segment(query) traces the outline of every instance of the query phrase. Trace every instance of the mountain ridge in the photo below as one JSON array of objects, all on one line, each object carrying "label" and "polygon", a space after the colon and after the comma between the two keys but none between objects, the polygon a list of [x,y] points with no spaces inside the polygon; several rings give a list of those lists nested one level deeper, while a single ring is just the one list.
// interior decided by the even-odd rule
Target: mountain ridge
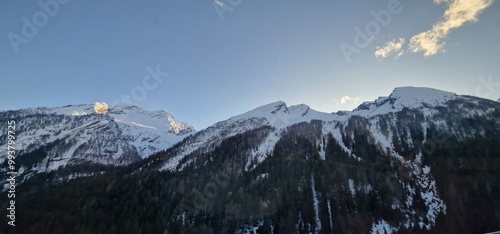
[{"label": "mountain ridge", "polygon": [[[49,161],[36,162],[32,167],[29,182],[24,184],[16,204],[20,203],[20,233],[29,233],[28,227],[35,227],[38,233],[74,233],[82,232],[105,233],[141,232],[154,233],[241,233],[252,230],[267,233],[275,232],[284,233],[349,233],[402,233],[451,232],[483,233],[500,229],[500,201],[496,195],[500,192],[500,150],[497,145],[500,140],[500,104],[494,101],[424,88],[395,89],[389,96],[362,104],[355,110],[339,114],[318,112],[303,104],[290,106],[280,101],[261,106],[219,122],[187,136],[167,149],[161,150],[145,158],[136,157],[123,164],[122,171],[106,167],[83,174],[71,167],[35,174],[34,170]],[[132,142],[134,138],[116,138],[116,134],[123,132],[123,126],[151,130],[152,124],[141,127],[131,118],[128,124],[117,122],[109,115],[45,115],[44,121],[26,116],[23,126],[62,123],[69,120],[72,137],[63,140],[69,142],[87,131],[91,135],[100,135],[106,144],[91,150],[103,153],[114,152],[111,146],[121,142]],[[72,144],[56,144],[41,152],[50,154],[53,149],[71,148]],[[67,171],[70,177],[54,184],[54,175]],[[25,165],[28,158],[40,156],[33,153],[19,158],[18,162]],[[65,157],[52,155],[51,160],[60,160]],[[74,177],[86,177],[65,182]],[[0,204],[7,204],[4,197]]]},{"label": "mountain ridge", "polygon": [[[67,166],[78,166],[88,164],[97,164],[115,166],[123,166],[143,159],[154,153],[167,149],[187,136],[195,132],[193,127],[177,120],[166,111],[147,111],[135,106],[129,105],[110,107],[108,114],[96,114],[93,105],[87,104],[50,108],[42,107],[0,112],[0,120],[15,120],[17,124],[16,135],[16,154],[20,163],[17,166],[19,175],[24,178],[28,178],[39,173],[54,171]],[[7,158],[7,152],[3,150],[0,154],[0,161]],[[5,144],[7,138],[3,135],[0,139],[0,144]],[[1,126],[1,130],[6,132],[6,126]]]},{"label": "mountain ridge", "polygon": [[[437,108],[444,107],[446,102],[453,101],[464,101],[479,100],[472,97],[458,95],[454,93],[423,87],[409,87],[396,87],[387,97],[380,97],[373,101],[363,103],[351,111],[345,111],[334,113],[328,113],[316,111],[305,104],[287,106],[285,102],[279,101],[260,106],[246,112],[216,123],[196,133],[193,127],[177,120],[165,110],[153,111],[147,111],[135,105],[124,105],[110,107],[108,113],[102,116],[103,122],[96,126],[102,127],[110,123],[117,124],[115,128],[129,136],[126,140],[117,142],[129,142],[138,153],[131,153],[138,155],[143,159],[154,153],[167,149],[187,136],[195,135],[189,139],[190,143],[180,150],[176,156],[170,159],[162,169],[172,171],[179,165],[179,161],[189,154],[195,151],[207,151],[219,144],[225,138],[239,134],[249,130],[265,126],[269,126],[273,128],[272,132],[249,158],[262,162],[272,150],[279,139],[279,133],[288,127],[295,124],[317,120],[325,122],[340,122],[345,123],[354,116],[360,116],[368,118],[380,115],[399,112],[406,108],[425,109],[424,116],[431,116],[437,114]],[[14,111],[2,111],[0,114],[5,116],[9,113],[17,113],[21,116],[36,115],[60,115],[72,118],[97,118],[93,104],[80,104],[53,108],[43,107],[27,108]],[[33,141],[39,141],[37,134],[33,132],[25,144],[22,132],[19,139],[21,153],[26,148],[38,149],[42,143],[33,145]],[[51,137],[50,129],[43,134],[43,139],[51,142],[58,138]],[[73,131],[78,129],[93,128],[92,122],[79,128],[73,127]],[[479,112],[469,113],[464,109],[466,115],[484,114],[486,112]],[[6,157],[5,152],[0,155],[0,159]],[[123,153],[125,148],[129,147],[119,149],[118,153]],[[59,166],[49,167],[53,170]],[[96,123],[102,120],[93,119]],[[131,163],[130,158],[125,164]],[[112,148],[110,152],[117,152]],[[347,147],[341,145],[348,151]],[[246,166],[250,169],[250,165]]]},{"label": "mountain ridge", "polygon": [[[372,102],[364,102],[352,111],[345,111],[340,114],[320,112],[312,109],[308,106],[303,104],[288,106],[283,101],[279,101],[257,107],[244,113],[216,123],[208,128],[202,130],[196,134],[190,139],[190,143],[181,149],[176,156],[170,159],[161,170],[171,171],[176,169],[182,159],[191,153],[197,150],[206,151],[221,143],[222,139],[239,134],[249,130],[265,126],[269,126],[274,129],[268,136],[255,152],[252,152],[250,158],[259,162],[263,161],[269,153],[273,151],[274,146],[279,139],[279,135],[286,127],[303,122],[309,122],[313,120],[318,120],[331,123],[331,122],[342,123],[346,125],[349,119],[355,116],[367,118],[401,112],[405,109],[417,109],[422,110],[424,117],[434,116],[439,112],[439,108],[445,108],[447,103],[452,101],[465,102],[478,102],[480,99],[473,98],[435,89],[422,87],[400,87],[394,89],[388,97],[380,97]],[[472,116],[478,114],[482,116],[493,109],[470,112],[462,108],[464,116]],[[332,131],[332,129],[323,129],[324,132]],[[339,139],[338,131],[333,131],[336,135]],[[340,144],[348,151],[347,147]],[[333,125],[329,128],[335,128]],[[212,145],[210,148],[206,145]],[[185,167],[181,165],[181,169]]]}]

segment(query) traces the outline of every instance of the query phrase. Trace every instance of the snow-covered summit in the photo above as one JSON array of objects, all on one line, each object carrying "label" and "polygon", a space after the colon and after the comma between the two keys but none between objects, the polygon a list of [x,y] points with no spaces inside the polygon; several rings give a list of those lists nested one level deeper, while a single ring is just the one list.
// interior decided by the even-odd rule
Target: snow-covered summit
[{"label": "snow-covered summit", "polygon": [[288,106],[284,101],[279,101],[264,105],[256,108],[243,114],[232,117],[225,121],[230,122],[234,122],[243,121],[251,119],[263,119],[266,124],[278,129],[282,128],[298,123],[303,122],[307,122],[314,119],[329,119],[334,118],[332,114],[325,113],[316,111],[312,109],[307,105],[303,104]]},{"label": "snow-covered summit", "polygon": [[393,92],[389,96],[390,99],[395,100],[393,104],[394,108],[400,109],[403,107],[413,108],[417,108],[422,106],[422,104],[426,104],[432,106],[438,106],[444,104],[445,102],[458,97],[458,95],[454,93],[439,90],[430,88],[420,87],[401,87],[399,88],[395,88]]},{"label": "snow-covered summit", "polygon": [[[168,132],[182,135],[195,131],[193,127],[177,120],[170,114],[166,110],[150,111],[145,110],[135,105],[118,105],[109,108],[108,116],[109,116],[118,122],[133,126],[158,130],[160,132]],[[71,116],[79,116],[95,114],[94,104],[82,104],[78,105],[66,105],[68,106],[50,108],[46,107],[30,108],[18,111],[23,111],[27,114],[66,115]]]},{"label": "snow-covered summit", "polygon": [[[264,105],[217,123],[197,133],[188,139],[186,144],[182,145],[176,150],[177,154],[167,159],[161,169],[171,171],[182,169],[195,159],[184,159],[194,152],[208,152],[221,143],[224,139],[261,127],[268,126],[273,128],[257,149],[250,153],[248,162],[262,162],[268,154],[272,151],[282,132],[294,124],[316,120],[323,122],[325,134],[331,132],[336,138],[341,139],[337,124],[345,126],[352,116],[371,117],[402,111],[406,108],[421,111],[426,117],[438,113],[438,107],[447,107],[450,100],[461,100],[465,102],[472,101],[468,98],[452,93],[429,88],[417,87],[401,87],[395,89],[388,97],[381,97],[371,102],[365,102],[352,111],[346,111],[334,113],[326,113],[317,111],[304,104],[289,106],[283,101],[279,101]],[[252,165],[248,164],[245,169],[252,169]],[[341,145],[349,153],[347,146]]]},{"label": "snow-covered summit", "polygon": [[[78,165],[84,163],[94,163],[106,165],[126,165],[147,157],[157,152],[167,149],[195,132],[192,126],[177,120],[165,110],[155,111],[148,111],[133,105],[128,105],[109,107],[106,114],[96,114],[93,104],[84,104],[50,108],[42,107],[0,112],[0,118],[6,118],[15,119],[18,127],[16,131],[16,150],[19,155],[25,155],[42,150],[46,156],[41,156],[36,163],[28,165],[20,165],[20,172],[34,173],[52,171],[67,165]],[[6,152],[0,152],[0,162],[7,157]],[[5,138],[0,138],[0,144],[5,143]],[[0,126],[0,130],[5,131],[5,126]]]},{"label": "snow-covered summit", "polygon": [[182,135],[187,133],[194,132],[194,128],[186,123],[181,122],[177,120],[170,114],[166,110],[152,111],[147,111],[143,109],[133,105],[127,106],[118,106],[110,108],[109,115],[117,121],[132,125],[134,125],[154,129],[161,131],[167,131],[171,133],[180,134]]},{"label": "snow-covered summit", "polygon": [[281,101],[271,103],[254,109],[243,114],[232,117],[227,121],[235,121],[244,119],[261,118],[267,120],[270,125],[276,128],[281,128],[302,122],[307,122],[312,120],[333,121],[345,120],[351,116],[356,115],[371,116],[389,113],[403,110],[404,108],[413,109],[432,108],[441,106],[445,106],[447,101],[458,99],[463,99],[464,97],[453,93],[425,87],[398,87],[393,90],[389,96],[385,97],[380,97],[376,100],[362,103],[352,111],[344,111],[333,114],[321,112],[312,109],[308,106],[304,104],[291,106],[287,106],[285,102]]},{"label": "snow-covered summit", "polygon": [[[213,149],[213,147],[217,146],[226,138],[254,129],[267,126],[272,128],[271,132],[257,151],[253,152],[251,158],[261,157],[255,160],[263,160],[266,154],[270,152],[279,138],[279,133],[283,131],[288,127],[298,123],[314,120],[330,121],[336,118],[345,119],[346,117],[339,116],[332,114],[319,112],[312,109],[308,106],[304,104],[289,106],[283,101],[279,101],[258,107],[254,109],[244,113],[219,122],[197,133],[192,137],[188,139],[189,143],[181,146],[174,157],[168,159],[161,169],[171,171],[176,170],[184,158],[195,151],[200,152],[207,152]],[[195,160],[193,159],[184,162],[184,166]],[[250,164],[246,167],[250,170]]]},{"label": "snow-covered summit", "polygon": [[228,121],[235,121],[243,119],[259,117],[266,117],[281,113],[285,114],[288,113],[288,107],[287,107],[285,102],[281,101],[277,101],[266,105],[261,106],[249,111],[242,114],[231,117]]},{"label": "snow-covered summit", "polygon": [[446,102],[455,99],[461,98],[462,97],[454,93],[423,87],[399,87],[394,89],[388,97],[380,97],[374,101],[369,102],[365,102],[358,106],[351,114],[362,115],[374,115],[383,114],[391,112],[400,111],[404,108],[415,109],[415,108],[432,107],[444,106]]}]

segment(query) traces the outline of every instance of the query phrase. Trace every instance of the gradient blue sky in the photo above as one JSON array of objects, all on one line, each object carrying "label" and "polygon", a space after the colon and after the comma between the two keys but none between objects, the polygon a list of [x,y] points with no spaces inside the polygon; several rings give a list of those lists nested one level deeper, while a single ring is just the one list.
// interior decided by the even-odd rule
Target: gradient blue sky
[{"label": "gradient blue sky", "polygon": [[[161,71],[170,73],[156,88],[147,91],[147,97],[135,103],[148,110],[166,109],[178,119],[193,125],[198,130],[261,105],[280,100],[290,105],[304,103],[319,111],[332,112],[342,109],[350,110],[363,101],[389,95],[395,86],[425,86],[463,94],[480,96],[497,100],[500,96],[500,85],[491,85],[476,91],[482,84],[480,77],[500,83],[500,5],[495,0],[477,16],[477,22],[467,22],[444,36],[444,49],[432,56],[411,52],[405,44],[402,57],[375,58],[375,51],[388,41],[405,38],[407,44],[413,36],[431,29],[438,22],[443,20],[443,14],[454,0],[437,4],[431,1],[401,0],[401,13],[392,15],[391,21],[370,39],[369,44],[347,60],[340,47],[342,42],[354,45],[355,27],[363,29],[375,18],[369,13],[388,9],[388,1],[359,0],[355,1],[285,1],[239,0],[219,0],[228,9],[221,19],[212,0],[81,1],[71,0],[59,8],[27,43],[19,45],[16,53],[9,38],[9,32],[22,36],[23,16],[30,21],[42,10],[37,1],[20,0],[16,1],[2,1],[0,11],[0,75],[1,82],[0,110],[42,106],[50,107],[101,101],[111,103],[122,95],[129,95],[135,87],[141,86],[148,66],[155,68],[158,64]],[[359,100],[340,103],[344,96]]]}]

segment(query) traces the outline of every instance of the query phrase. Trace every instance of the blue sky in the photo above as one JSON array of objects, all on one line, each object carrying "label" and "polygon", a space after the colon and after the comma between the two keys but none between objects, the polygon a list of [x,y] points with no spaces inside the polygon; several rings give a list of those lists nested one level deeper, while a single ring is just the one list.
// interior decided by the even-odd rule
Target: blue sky
[{"label": "blue sky", "polygon": [[[32,1],[2,1],[0,11],[0,73],[2,91],[0,95],[0,110],[15,109],[38,106],[57,106],[98,102],[115,103],[125,96],[138,105],[149,110],[166,109],[178,119],[190,123],[198,130],[261,105],[280,100],[290,105],[304,103],[319,111],[332,112],[342,109],[351,110],[361,102],[390,94],[395,86],[425,86],[462,94],[479,96],[497,100],[500,96],[500,5],[494,0],[474,0],[469,1],[447,0],[426,1],[422,0],[354,1],[302,1],[222,0],[212,1],[186,0],[104,1],[48,0]],[[367,35],[368,40],[356,43],[359,31]],[[346,53],[346,45],[351,45],[357,52]],[[383,17],[378,22],[374,13]],[[156,79],[150,74],[156,72]]]}]

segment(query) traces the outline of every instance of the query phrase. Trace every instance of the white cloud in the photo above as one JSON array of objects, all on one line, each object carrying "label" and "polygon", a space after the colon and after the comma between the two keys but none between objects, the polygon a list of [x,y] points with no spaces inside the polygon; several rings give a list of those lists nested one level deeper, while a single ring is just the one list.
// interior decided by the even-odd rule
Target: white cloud
[{"label": "white cloud", "polygon": [[98,114],[104,114],[108,113],[108,105],[106,103],[102,102],[96,102],[94,108],[95,112]]},{"label": "white cloud", "polygon": [[393,54],[397,53],[396,58],[404,54],[403,46],[405,42],[405,38],[399,38],[399,40],[394,40],[386,42],[384,46],[382,47],[377,47],[377,49],[375,52],[375,56],[378,58],[385,58],[392,54]]},{"label": "white cloud", "polygon": [[340,102],[339,104],[339,100],[335,99],[333,100],[336,104],[337,105],[341,104],[342,105],[348,104],[349,103],[353,103],[355,105],[359,103],[361,103],[361,98],[360,96],[354,97],[344,96],[340,98]]},{"label": "white cloud", "polygon": [[434,24],[430,30],[417,34],[410,39],[409,50],[414,53],[423,52],[424,56],[432,56],[444,50],[446,38],[452,29],[455,29],[460,27],[467,22],[477,22],[479,14],[493,3],[493,0],[434,0],[435,4],[443,3],[448,4],[448,8],[445,12],[442,20]]},{"label": "white cloud", "polygon": [[219,7],[224,8],[224,2],[223,2],[219,0],[214,0],[214,1]]},{"label": "white cloud", "polygon": [[[414,53],[422,52],[425,57],[428,57],[444,51],[446,42],[445,41],[451,31],[460,27],[469,22],[478,22],[478,15],[484,11],[487,8],[492,5],[493,0],[434,0],[434,4],[439,4],[444,3],[448,6],[441,20],[435,23],[430,30],[417,34],[411,37],[408,50]],[[403,37],[398,40],[387,41],[383,47],[377,47],[375,54],[376,58],[385,58],[393,54],[397,53],[396,58],[404,54],[403,46],[405,41]]]}]

